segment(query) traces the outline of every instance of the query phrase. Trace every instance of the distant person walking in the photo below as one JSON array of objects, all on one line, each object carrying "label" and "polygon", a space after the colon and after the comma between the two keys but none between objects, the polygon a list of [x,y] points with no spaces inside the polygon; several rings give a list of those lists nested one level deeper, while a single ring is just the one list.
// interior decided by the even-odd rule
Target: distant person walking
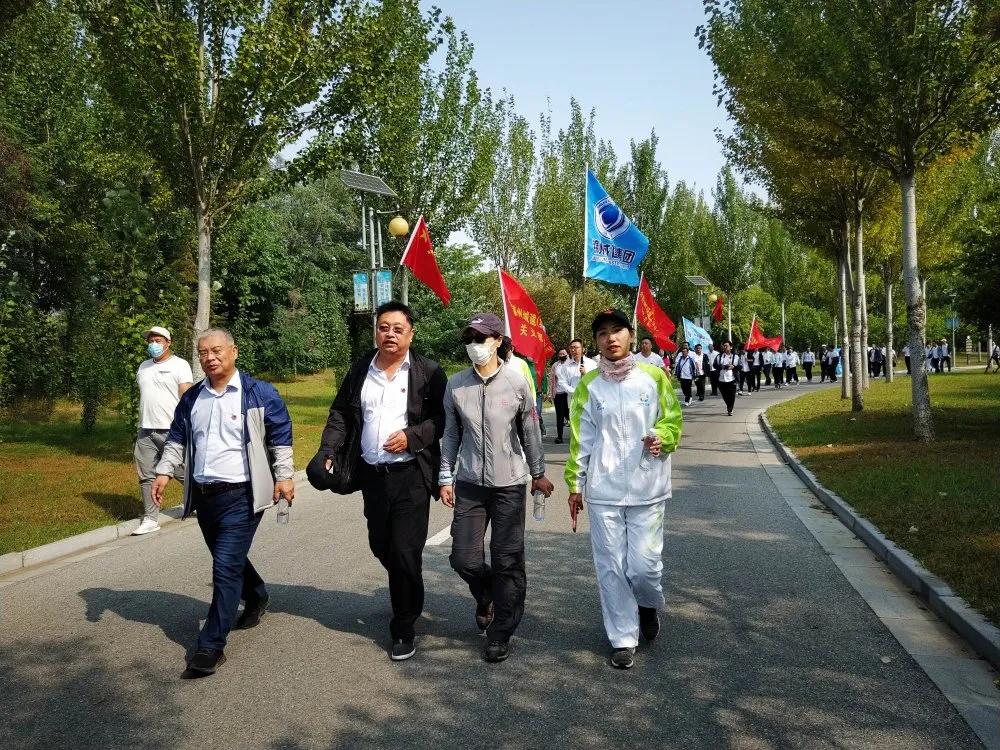
[{"label": "distant person walking", "polygon": [[681,346],[681,351],[676,361],[675,368],[675,376],[680,383],[684,399],[683,406],[690,406],[692,399],[692,384],[697,375],[697,366],[695,357],[691,355],[687,341]]},{"label": "distant person walking", "polygon": [[906,374],[911,376],[911,362],[910,349],[909,344],[905,344],[902,350],[904,358],[906,369]]},{"label": "distant person walking", "polygon": [[807,383],[812,383],[812,370],[816,360],[816,355],[808,344],[807,347],[802,356],[802,362],[806,377]]},{"label": "distant person walking", "polygon": [[568,356],[564,359],[560,355],[560,362],[553,369],[555,380],[555,396],[557,436],[555,442],[563,443],[564,426],[569,417],[569,402],[577,385],[584,374],[597,368],[597,363],[591,358],[585,356],[581,339],[573,339],[568,348]]},{"label": "distant person walking", "polygon": [[699,402],[703,402],[705,397],[705,383],[706,375],[710,372],[711,368],[710,360],[707,354],[703,353],[701,344],[696,344],[693,357],[697,366],[697,372],[695,380],[696,386],[696,390]]},{"label": "distant person walking", "polygon": [[[197,648],[182,678],[210,676],[225,660],[224,650],[230,630],[256,627],[269,602],[266,585],[247,556],[264,510],[272,506],[282,495],[291,503],[295,493],[291,421],[285,405],[274,386],[236,370],[238,350],[230,333],[222,329],[208,329],[197,338],[197,354],[207,377],[184,393],[177,407],[152,489],[154,502],[162,503],[164,489],[179,465],[185,464],[184,517],[196,510],[198,523],[213,559],[212,578],[213,590],[212,603],[198,639]],[[247,603],[242,615],[236,620],[240,599]]]},{"label": "distant person walking", "polygon": [[[152,488],[156,475],[155,469],[166,444],[175,409],[181,397],[193,384],[192,370],[188,362],[172,353],[170,330],[160,326],[154,326],[143,333],[149,358],[140,364],[136,377],[139,393],[139,428],[134,447],[134,464],[138,475],[144,510],[142,520],[132,535],[143,535],[160,530],[158,519],[159,508],[152,495]],[[184,462],[175,467],[174,478],[183,482]]]},{"label": "distant person walking", "polygon": [[736,398],[736,392],[739,363],[737,356],[733,354],[731,343],[725,340],[722,345],[722,350],[715,362],[715,369],[718,374],[718,386],[726,406],[728,415],[731,417]]}]

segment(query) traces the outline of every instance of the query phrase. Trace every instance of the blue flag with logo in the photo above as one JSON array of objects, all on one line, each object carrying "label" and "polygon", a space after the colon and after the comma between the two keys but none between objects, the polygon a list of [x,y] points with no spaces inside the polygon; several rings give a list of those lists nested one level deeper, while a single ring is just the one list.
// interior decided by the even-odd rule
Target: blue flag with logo
[{"label": "blue flag with logo", "polygon": [[622,284],[634,287],[638,286],[640,281],[638,267],[648,251],[649,240],[631,221],[609,196],[592,172],[587,169],[584,270],[584,278],[592,278],[611,283]]},{"label": "blue flag with logo", "polygon": [[703,352],[707,352],[709,345],[713,344],[712,338],[706,330],[698,326],[685,317],[683,319],[684,337],[692,351],[697,344],[701,344],[703,348]]}]

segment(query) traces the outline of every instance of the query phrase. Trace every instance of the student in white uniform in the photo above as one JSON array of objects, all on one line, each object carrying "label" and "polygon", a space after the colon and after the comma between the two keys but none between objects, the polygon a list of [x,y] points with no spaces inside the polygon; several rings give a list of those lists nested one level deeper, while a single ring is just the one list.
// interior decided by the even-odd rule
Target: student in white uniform
[{"label": "student in white uniform", "polygon": [[564,422],[568,420],[569,412],[569,403],[577,385],[584,374],[597,368],[597,361],[585,356],[582,341],[575,338],[569,345],[567,359],[558,363],[553,369],[556,378],[555,389],[556,396],[557,434],[556,443],[563,443]]},{"label": "student in white uniform", "polygon": [[707,352],[708,362],[708,371],[711,388],[711,395],[714,396],[718,395],[718,385],[719,381],[718,372],[715,368],[715,363],[719,353],[714,346],[714,344],[710,344]]},{"label": "student in white uniform", "polygon": [[799,361],[799,356],[790,346],[786,350],[784,365],[785,363],[786,383],[791,384],[793,381],[797,386],[798,382],[797,368]]},{"label": "student in white uniform", "polygon": [[816,359],[816,354],[812,351],[811,346],[808,345],[802,356],[802,361],[808,383],[812,383],[812,369]]},{"label": "student in white uniform", "polygon": [[911,362],[910,349],[909,344],[905,344],[902,350],[904,358],[906,369],[907,375],[911,375]]},{"label": "student in white uniform", "polygon": [[676,361],[674,371],[675,377],[679,380],[684,398],[684,406],[690,406],[692,399],[692,384],[697,376],[697,366],[695,357],[690,352],[687,341],[681,346],[681,351]]},{"label": "student in white uniform", "polygon": [[785,361],[785,356],[780,347],[774,353],[774,360],[772,368],[772,373],[774,381],[774,385],[776,389],[780,389],[783,384]]},{"label": "student in white uniform", "polygon": [[714,367],[718,375],[718,387],[727,408],[728,416],[732,416],[732,412],[735,402],[739,362],[737,357],[732,351],[731,342],[725,341],[722,345],[722,351],[716,359]]},{"label": "student in white uniform", "polygon": [[632,668],[640,634],[648,642],[655,640],[660,628],[658,610],[663,607],[662,570],[664,504],[671,496],[671,453],[678,447],[683,417],[669,379],[662,370],[639,361],[630,352],[632,337],[631,321],[624,311],[609,309],[597,314],[591,326],[602,356],[600,370],[584,375],[571,404],[570,449],[565,469],[571,515],[574,521],[586,495],[593,553],[605,629],[611,645],[610,666],[620,669]]}]

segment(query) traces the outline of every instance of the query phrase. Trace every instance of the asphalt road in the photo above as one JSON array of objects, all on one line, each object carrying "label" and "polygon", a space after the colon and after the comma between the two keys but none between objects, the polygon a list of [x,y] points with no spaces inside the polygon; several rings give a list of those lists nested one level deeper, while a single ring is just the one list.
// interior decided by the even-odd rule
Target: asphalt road
[{"label": "asphalt road", "polygon": [[[551,476],[557,487],[543,524],[527,518],[528,602],[510,660],[497,666],[482,662],[470,595],[448,564],[449,539],[425,550],[426,604],[414,659],[395,665],[386,655],[388,596],[384,572],[368,551],[360,500],[302,490],[289,527],[278,527],[269,512],[262,523],[250,556],[269,584],[272,607],[258,628],[231,635],[227,662],[213,678],[178,680],[211,596],[210,558],[194,521],[177,522],[155,536],[125,541],[70,565],[50,567],[0,590],[0,748],[474,748],[973,748],[981,745],[951,705],[885,628],[786,504],[763,468],[746,433],[746,423],[760,407],[801,392],[795,388],[741,398],[731,419],[717,398],[686,410],[682,446],[674,458],[674,500],[668,505],[665,556],[667,604],[660,640],[639,650],[636,669],[624,673],[609,668],[585,520],[578,534],[569,531],[562,471],[566,448],[546,441]],[[450,510],[433,505],[430,536],[448,527]]]}]

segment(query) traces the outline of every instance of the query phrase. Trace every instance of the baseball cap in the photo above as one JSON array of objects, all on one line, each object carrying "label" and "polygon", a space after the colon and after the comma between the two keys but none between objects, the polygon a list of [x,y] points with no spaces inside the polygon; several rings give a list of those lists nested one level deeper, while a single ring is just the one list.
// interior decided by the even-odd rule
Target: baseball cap
[{"label": "baseball cap", "polygon": [[143,332],[142,337],[145,341],[152,334],[161,335],[169,341],[173,341],[171,335],[167,328],[160,326],[154,326]]},{"label": "baseball cap", "polygon": [[488,313],[477,313],[470,318],[465,330],[472,329],[486,336],[497,337],[503,337],[504,333],[503,323],[496,314]]},{"label": "baseball cap", "polygon": [[633,329],[631,320],[628,315],[620,309],[610,308],[606,308],[597,314],[592,323],[592,331],[594,336],[602,325],[609,322],[617,324],[632,331]]}]

